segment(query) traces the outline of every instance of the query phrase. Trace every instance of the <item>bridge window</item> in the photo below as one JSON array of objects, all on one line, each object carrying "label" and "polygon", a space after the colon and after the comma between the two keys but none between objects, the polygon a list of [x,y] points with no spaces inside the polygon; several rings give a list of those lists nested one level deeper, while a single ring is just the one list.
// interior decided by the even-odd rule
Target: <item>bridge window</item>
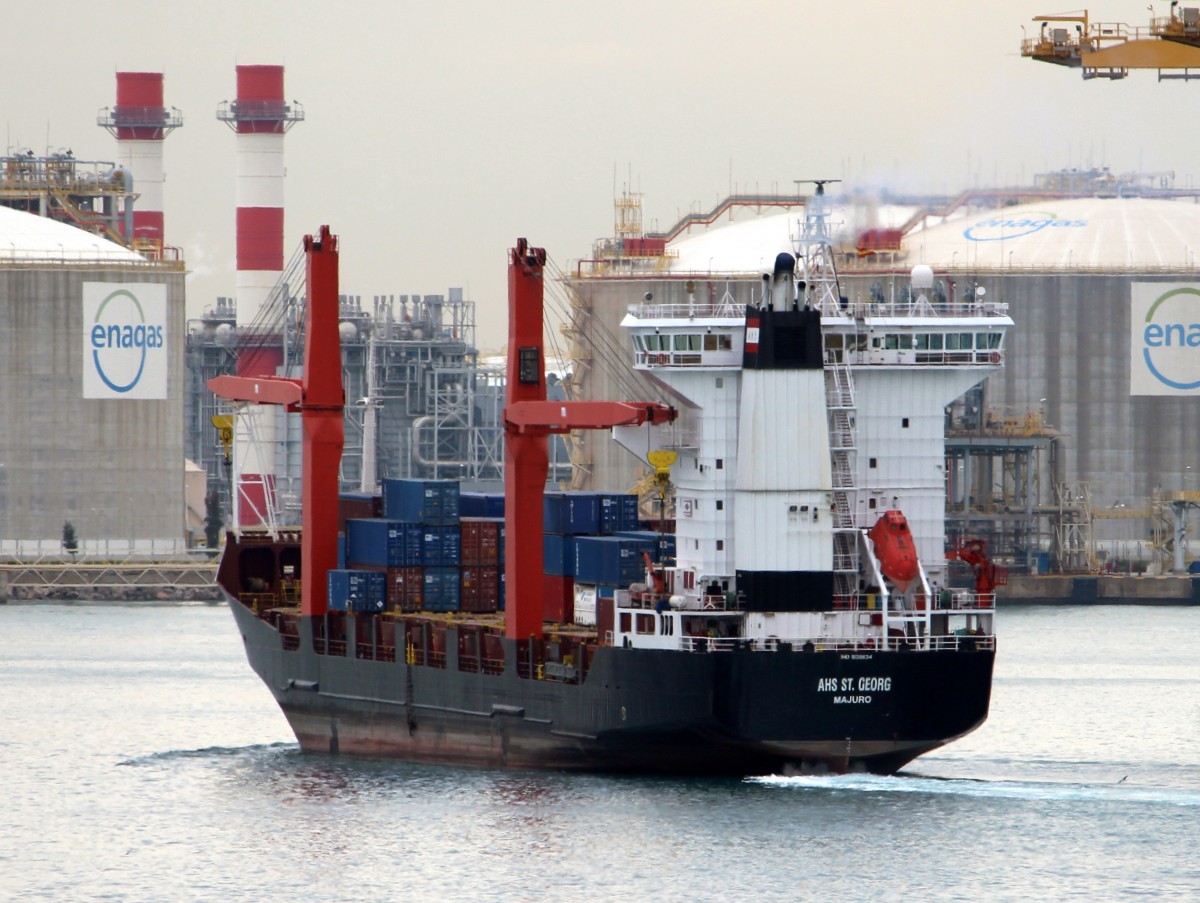
[{"label": "bridge window", "polygon": [[975,336],[975,347],[978,349],[999,349],[1002,336],[1000,333],[977,333]]},{"label": "bridge window", "polygon": [[636,633],[644,635],[651,635],[656,633],[655,624],[655,615],[651,613],[639,613],[636,617]]},{"label": "bridge window", "polygon": [[970,350],[972,347],[972,336],[968,333],[962,334],[947,334],[945,337],[945,344],[946,350]]}]

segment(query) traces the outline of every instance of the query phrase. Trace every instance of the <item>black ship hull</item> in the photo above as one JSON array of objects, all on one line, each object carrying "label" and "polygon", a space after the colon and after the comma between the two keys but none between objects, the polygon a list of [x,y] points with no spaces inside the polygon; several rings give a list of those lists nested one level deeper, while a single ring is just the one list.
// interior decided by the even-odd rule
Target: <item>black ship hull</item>
[{"label": "black ship hull", "polygon": [[337,652],[314,639],[313,619],[300,618],[298,636],[288,638],[237,600],[230,600],[252,666],[272,691],[304,751],[507,768],[729,775],[865,771],[884,775],[980,726],[988,712],[995,650],[968,648],[939,651],[801,650],[702,652],[601,647],[579,680],[520,671],[518,644],[504,639],[504,666],[495,673],[465,670],[456,652],[455,627],[447,628],[446,654],[439,667],[411,663],[403,651],[391,661],[361,655],[353,641]]}]

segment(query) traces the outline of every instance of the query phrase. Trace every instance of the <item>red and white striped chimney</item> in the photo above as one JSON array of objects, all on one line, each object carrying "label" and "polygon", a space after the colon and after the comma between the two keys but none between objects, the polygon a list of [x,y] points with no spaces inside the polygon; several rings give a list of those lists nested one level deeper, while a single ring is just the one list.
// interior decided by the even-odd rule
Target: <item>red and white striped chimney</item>
[{"label": "red and white striped chimney", "polygon": [[284,262],[284,133],[295,123],[304,119],[303,108],[284,99],[284,70],[282,66],[260,65],[237,66],[237,100],[220,106],[216,116],[230,125],[237,135],[237,322],[240,328],[254,321],[280,276]]},{"label": "red and white striped chimney", "polygon": [[133,213],[133,233],[125,238],[138,244],[140,249],[160,253],[165,240],[163,190],[164,175],[162,142],[169,133],[182,125],[182,117],[178,109],[165,107],[163,103],[163,74],[154,72],[117,72],[116,77],[116,107],[102,109],[97,122],[117,138],[117,162],[131,174],[133,191],[140,195]]},{"label": "red and white striped chimney", "polygon": [[[256,323],[284,269],[284,133],[304,116],[301,105],[284,101],[284,67],[267,65],[241,65],[237,67],[237,100],[220,104],[216,117],[230,125],[237,135],[236,296],[236,322],[239,341],[238,368],[239,376],[275,375],[283,361],[281,324]],[[275,412],[269,409],[239,416],[235,441],[245,452],[238,452],[236,464],[238,491],[235,519],[240,526],[257,526],[269,521],[275,494]]]}]

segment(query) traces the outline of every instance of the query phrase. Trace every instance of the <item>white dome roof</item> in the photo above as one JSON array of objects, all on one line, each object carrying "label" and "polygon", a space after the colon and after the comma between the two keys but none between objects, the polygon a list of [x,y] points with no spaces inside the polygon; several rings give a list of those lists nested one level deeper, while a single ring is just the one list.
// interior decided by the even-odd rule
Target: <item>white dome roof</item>
[{"label": "white dome roof", "polygon": [[[670,244],[670,251],[674,256],[669,266],[671,271],[686,273],[763,273],[773,269],[776,254],[782,251],[795,253],[794,238],[799,236],[804,216],[802,208],[782,213],[775,213],[725,225],[711,227],[704,231],[677,239]],[[885,205],[869,210],[859,205],[840,205],[828,207],[827,225],[836,242],[849,239],[865,228],[897,228],[907,221],[917,208],[907,206]]]},{"label": "white dome roof", "polygon": [[908,264],[923,263],[938,268],[963,268],[1048,267],[1070,269],[1194,268],[1200,247],[1200,205],[1187,200],[1166,200],[1135,198],[1086,199],[1042,201],[968,215],[958,220],[912,231],[905,239]]},{"label": "white dome roof", "polygon": [[[1120,269],[1195,268],[1200,254],[1200,205],[1191,201],[1132,198],[1049,200],[980,212],[960,213],[916,229],[903,238],[903,266],[926,264],[937,269],[1009,268]],[[676,240],[671,245],[670,271],[681,273],[758,274],[770,270],[779,251],[795,252],[792,237],[798,233],[801,210],[732,223]],[[839,206],[830,210],[829,225],[836,241],[849,240],[863,227],[899,227],[912,212],[912,208],[880,207],[869,223],[855,223],[856,209]]]},{"label": "white dome roof", "polygon": [[144,257],[118,244],[75,227],[41,216],[0,206],[0,262],[21,261],[26,260],[44,262],[129,261],[144,262]]}]

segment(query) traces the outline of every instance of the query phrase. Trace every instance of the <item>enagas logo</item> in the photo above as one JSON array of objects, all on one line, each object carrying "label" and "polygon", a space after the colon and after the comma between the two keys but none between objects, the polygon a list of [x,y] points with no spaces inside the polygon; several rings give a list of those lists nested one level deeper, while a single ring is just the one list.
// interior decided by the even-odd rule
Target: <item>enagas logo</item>
[{"label": "enagas logo", "polygon": [[166,398],[166,307],[165,286],[153,284],[118,285],[87,282],[83,287],[84,333],[84,373],[83,386],[85,398]]},{"label": "enagas logo", "polygon": [[1168,286],[1140,283],[1133,286],[1131,312],[1131,395],[1168,395],[1191,394],[1200,388],[1200,287],[1191,285]]},{"label": "enagas logo", "polygon": [[1030,235],[1048,228],[1080,228],[1088,226],[1086,220],[1059,219],[1057,214],[1051,212],[1027,211],[1017,215],[1008,216],[1002,215],[994,216],[976,223],[964,230],[962,235],[969,240],[979,242],[1010,240]]}]

